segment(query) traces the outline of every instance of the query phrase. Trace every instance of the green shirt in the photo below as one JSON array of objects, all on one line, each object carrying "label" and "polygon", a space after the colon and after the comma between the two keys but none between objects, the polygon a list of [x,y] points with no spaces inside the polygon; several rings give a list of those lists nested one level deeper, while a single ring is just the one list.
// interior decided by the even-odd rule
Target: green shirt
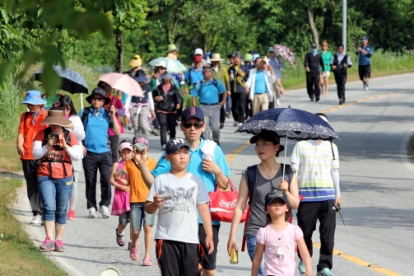
[{"label": "green shirt", "polygon": [[[324,64],[324,68],[325,70],[323,71],[330,71],[331,69],[330,62],[333,56],[331,52],[329,51],[328,51],[325,53],[324,54],[321,50],[320,53],[320,54],[322,58],[322,60]],[[320,71],[322,71],[322,68],[320,68]]]}]

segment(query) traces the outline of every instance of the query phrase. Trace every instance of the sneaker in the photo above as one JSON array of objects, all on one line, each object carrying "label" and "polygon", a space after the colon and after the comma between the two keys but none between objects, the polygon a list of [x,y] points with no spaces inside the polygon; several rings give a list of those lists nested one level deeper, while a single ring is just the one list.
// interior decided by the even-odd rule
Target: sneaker
[{"label": "sneaker", "polygon": [[301,274],[305,274],[306,272],[306,268],[304,263],[302,262],[304,261],[300,261],[298,265],[298,269]]},{"label": "sneaker", "polygon": [[322,271],[317,272],[317,276],[333,276],[333,274],[330,270],[329,268],[325,268],[321,270]]},{"label": "sneaker", "polygon": [[239,123],[238,122],[237,127],[241,127],[243,124],[244,123]]},{"label": "sneaker", "polygon": [[276,105],[279,106],[280,106],[280,100],[278,98],[276,101]]},{"label": "sneaker", "polygon": [[224,126],[224,123],[220,123],[220,128],[221,130]]},{"label": "sneaker", "polygon": [[363,83],[363,90],[366,90],[366,85],[364,80]]},{"label": "sneaker", "polygon": [[92,208],[89,208],[89,213],[88,217],[91,218],[97,218],[96,209],[94,207],[90,207]]},{"label": "sneaker", "polygon": [[67,218],[69,220],[75,220],[75,211],[73,210],[69,210]]},{"label": "sneaker", "polygon": [[107,206],[100,206],[99,211],[102,215],[103,218],[109,218],[110,214],[109,216],[109,210]]},{"label": "sneaker", "polygon": [[342,99],[339,100],[339,105],[342,105],[343,103]]},{"label": "sneaker", "polygon": [[43,243],[43,244],[39,246],[39,249],[45,251],[51,251],[55,250],[55,244],[53,240],[48,237],[46,237],[46,238]]},{"label": "sneaker", "polygon": [[233,125],[233,127],[237,127],[238,126],[238,122],[234,122]]},{"label": "sneaker", "polygon": [[225,116],[228,118],[230,118],[231,117],[229,112],[225,112]]},{"label": "sneaker", "polygon": [[118,229],[116,229],[116,240],[118,245],[122,247],[124,246],[125,242],[123,239],[124,235],[125,234],[120,235],[119,233],[118,235]]},{"label": "sneaker", "polygon": [[162,146],[162,150],[165,150],[166,146],[166,144],[163,144]]},{"label": "sneaker", "polygon": [[321,99],[319,98],[320,97],[316,98],[316,102],[317,102]]},{"label": "sneaker", "polygon": [[367,85],[365,85],[365,91],[369,91],[369,86]]},{"label": "sneaker", "polygon": [[62,241],[60,240],[56,240],[54,244],[55,247],[55,251],[58,252],[64,252],[64,245]]},{"label": "sneaker", "polygon": [[136,261],[138,257],[138,248],[131,248],[130,251],[130,256],[133,261]]},{"label": "sneaker", "polygon": [[30,224],[35,225],[41,225],[42,221],[42,219],[41,215],[37,214],[36,216],[35,214],[30,222]]}]

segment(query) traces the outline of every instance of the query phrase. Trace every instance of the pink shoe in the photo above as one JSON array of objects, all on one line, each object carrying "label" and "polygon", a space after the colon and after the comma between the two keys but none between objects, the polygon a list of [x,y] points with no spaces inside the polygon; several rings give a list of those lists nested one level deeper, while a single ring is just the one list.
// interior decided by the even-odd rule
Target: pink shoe
[{"label": "pink shoe", "polygon": [[146,266],[152,266],[152,262],[151,258],[145,257],[143,260],[143,264],[141,265]]},{"label": "pink shoe", "polygon": [[55,249],[55,244],[53,240],[51,238],[47,237],[46,238],[44,241],[42,245],[40,245],[39,249],[45,251],[54,251]]},{"label": "pink shoe", "polygon": [[136,261],[138,257],[138,248],[131,248],[130,251],[130,256],[133,261]]},{"label": "pink shoe", "polygon": [[73,210],[69,210],[67,218],[69,220],[75,220],[75,211]]}]

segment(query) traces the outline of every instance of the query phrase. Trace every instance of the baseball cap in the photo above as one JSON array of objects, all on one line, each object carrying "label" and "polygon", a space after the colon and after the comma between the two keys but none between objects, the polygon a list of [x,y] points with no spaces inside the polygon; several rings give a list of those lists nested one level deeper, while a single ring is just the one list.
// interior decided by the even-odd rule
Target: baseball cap
[{"label": "baseball cap", "polygon": [[128,149],[132,151],[132,147],[131,143],[127,142],[122,142],[120,145],[119,143],[118,150],[120,152],[125,149]]},{"label": "baseball cap", "polygon": [[200,108],[193,106],[186,108],[183,112],[181,118],[181,122],[186,122],[188,119],[193,118],[199,119],[200,121],[204,121],[204,117],[203,112]]},{"label": "baseball cap", "polygon": [[165,150],[166,154],[171,154],[177,152],[180,148],[184,147],[188,147],[189,149],[189,145],[186,141],[185,138],[180,138],[176,137],[169,140],[166,145],[166,149]]},{"label": "baseball cap", "polygon": [[317,49],[317,47],[316,43],[313,43],[311,46],[312,49]]},{"label": "baseball cap", "polygon": [[367,41],[369,39],[365,36],[363,36],[361,40],[362,41]]},{"label": "baseball cap", "polygon": [[138,147],[139,150],[143,150],[145,148],[149,148],[149,141],[148,137],[144,134],[140,133],[137,133],[133,138],[133,142],[134,146],[138,144],[142,146]]},{"label": "baseball cap", "polygon": [[212,70],[212,68],[210,64],[205,64],[202,68],[203,71],[208,70]]},{"label": "baseball cap", "polygon": [[202,60],[202,56],[198,55],[196,55],[195,57],[194,55],[193,62],[201,62]]},{"label": "baseball cap", "polygon": [[286,204],[289,204],[286,196],[284,192],[281,190],[277,188],[274,189],[270,191],[270,192],[266,194],[265,199],[265,204],[266,206],[270,204],[273,200],[279,198],[283,200]]},{"label": "baseball cap", "polygon": [[260,56],[259,54],[253,54],[252,57],[252,61],[255,62],[257,58],[261,57]]},{"label": "baseball cap", "polygon": [[197,48],[196,50],[195,48],[194,55],[194,56],[197,55],[199,55],[203,56],[203,50],[201,48]]}]

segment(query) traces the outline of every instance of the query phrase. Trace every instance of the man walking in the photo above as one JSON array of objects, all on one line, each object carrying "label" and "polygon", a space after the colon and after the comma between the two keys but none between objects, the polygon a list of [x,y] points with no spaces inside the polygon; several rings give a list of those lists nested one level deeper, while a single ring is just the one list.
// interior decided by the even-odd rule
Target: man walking
[{"label": "man walking", "polygon": [[317,49],[317,46],[314,42],[311,47],[311,52],[306,54],[304,64],[306,71],[307,92],[311,101],[320,101],[320,72],[319,67],[321,66],[324,72],[324,66],[323,61]]},{"label": "man walking", "polygon": [[[180,127],[190,148],[190,161],[187,167],[187,171],[200,177],[206,186],[207,192],[211,192],[218,188],[224,190],[228,189],[230,170],[225,157],[220,147],[209,141],[202,139],[201,135],[205,129],[204,119],[204,115],[201,109],[193,106],[185,109],[182,115]],[[216,268],[217,248],[220,225],[219,221],[212,221],[213,227],[214,252],[210,254],[206,254],[209,250],[205,242],[206,233],[203,227],[201,219],[199,217],[199,240],[204,252],[201,264],[203,269],[202,276],[213,276]],[[156,177],[161,174],[166,173],[171,170],[171,164],[166,159],[164,153],[158,162],[157,166],[153,171],[149,171],[146,166],[139,165],[144,180],[147,185],[151,185]],[[144,150],[142,156],[142,162],[139,164],[146,164],[147,156],[146,150]]]},{"label": "man walking", "polygon": [[249,97],[253,104],[252,111],[253,116],[263,110],[267,110],[269,106],[269,102],[273,100],[273,95],[271,86],[275,81],[269,71],[265,71],[264,68],[265,65],[262,58],[260,57],[255,60],[255,68],[250,71],[249,77],[246,83],[246,92],[249,93]]},{"label": "man walking", "polygon": [[[321,244],[319,261],[317,266],[318,276],[332,276],[331,270],[333,266],[333,256],[334,239],[336,224],[336,206],[340,207],[341,205],[339,182],[339,159],[337,146],[329,141],[315,140],[299,141],[293,150],[291,158],[291,164],[292,168],[297,174],[299,189],[299,196],[303,197],[298,208],[297,217],[298,224],[303,232],[305,242],[311,256],[313,255],[312,235],[318,219],[320,224],[319,231]],[[298,267],[302,274],[306,273],[306,268],[301,260]],[[319,113],[318,115],[327,122],[327,118],[325,114]]]},{"label": "man walking", "polygon": [[[203,139],[207,139],[211,140],[211,131],[213,140],[215,142],[219,145],[220,133],[220,109],[224,106],[227,96],[227,90],[219,80],[212,78],[212,69],[210,65],[203,65],[203,73],[204,79],[197,83],[195,87],[191,92],[192,98],[192,105],[196,107],[196,98],[199,96],[200,108],[203,112],[204,116],[204,122],[206,125],[206,129],[203,135]],[[223,95],[221,102],[220,99],[220,95]]]},{"label": "man walking", "polygon": [[275,101],[277,106],[280,106],[280,98],[283,91],[281,83],[281,78],[282,74],[281,70],[285,65],[283,61],[280,57],[277,56],[277,52],[273,47],[269,47],[268,51],[269,63],[276,77],[276,81],[272,84],[274,89],[276,93],[276,97],[273,102],[274,103],[269,106],[275,107],[274,106]]},{"label": "man walking", "polygon": [[344,46],[345,45],[341,44],[337,46],[337,53],[332,57],[330,62],[332,70],[333,70],[335,78],[335,81],[337,85],[337,90],[339,101],[339,105],[341,105],[346,102],[345,101],[345,86],[347,78],[347,69],[352,67],[352,63],[350,57],[344,53]]},{"label": "man walking", "polygon": [[203,79],[202,68],[202,56],[199,51],[195,51],[195,54],[193,58],[193,67],[186,71],[184,78],[184,79],[187,83],[190,88],[190,90],[193,89],[195,84]]},{"label": "man walking", "polygon": [[[33,149],[33,141],[37,134],[39,132],[48,127],[40,124],[47,116],[47,110],[42,107],[47,102],[41,98],[41,92],[34,90],[29,90],[26,94],[22,104],[26,104],[29,111],[22,114],[20,118],[20,122],[18,130],[17,143],[17,152],[20,156],[23,171],[26,182],[27,194],[30,204],[33,216],[30,224],[40,225],[42,221],[42,207],[40,195],[38,188],[37,177],[39,162],[34,158],[32,153]],[[3,116],[7,116],[4,113]]]},{"label": "man walking", "polygon": [[360,79],[363,83],[363,88],[365,91],[369,90],[369,82],[371,74],[371,56],[372,56],[374,52],[373,48],[369,45],[368,44],[368,40],[366,36],[363,36],[361,42],[362,40],[362,44],[358,49],[356,54],[359,55],[359,60],[358,64],[359,64],[358,70]]},{"label": "man walking", "polygon": [[89,218],[96,218],[97,205],[96,200],[97,171],[99,168],[101,188],[101,200],[99,203],[99,210],[104,218],[109,218],[110,215],[108,207],[111,200],[111,187],[109,180],[111,170],[113,162],[112,163],[111,147],[108,132],[110,127],[116,135],[120,135],[120,126],[115,116],[116,110],[114,106],[110,105],[109,110],[104,109],[104,105],[109,104],[110,100],[102,88],[98,87],[91,92],[93,93],[85,99],[92,105],[82,110],[79,115],[84,126],[85,132],[85,138],[83,142],[84,155],[83,166],[85,176],[87,207],[89,211]]},{"label": "man walking", "polygon": [[247,100],[246,87],[245,83],[249,76],[249,68],[241,63],[241,53],[236,51],[232,54],[233,64],[229,69],[230,83],[231,87],[232,107],[232,112],[234,120],[234,126],[241,126],[244,122],[246,114],[246,108]]},{"label": "man walking", "polygon": [[[219,62],[223,61],[219,53],[213,53],[211,58],[210,59],[212,70],[212,75],[213,79],[215,79],[219,81],[224,85],[226,89],[225,93],[219,95],[219,102],[224,102],[226,103],[230,95],[230,80],[227,69],[219,64],[221,63]],[[220,128],[223,128],[224,126],[226,116],[225,111],[225,106],[223,105],[220,110]],[[226,94],[227,100],[223,101],[224,94]]]}]

